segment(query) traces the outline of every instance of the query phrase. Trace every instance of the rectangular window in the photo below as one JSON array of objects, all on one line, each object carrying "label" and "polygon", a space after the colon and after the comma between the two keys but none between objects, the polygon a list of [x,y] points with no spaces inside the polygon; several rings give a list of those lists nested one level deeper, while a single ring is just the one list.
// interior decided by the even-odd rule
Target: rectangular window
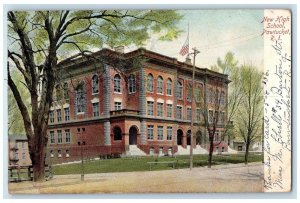
[{"label": "rectangular window", "polygon": [[172,108],[172,104],[167,104],[167,117],[172,117],[172,113],[173,109]]},{"label": "rectangular window", "polygon": [[209,110],[209,114],[208,117],[209,115],[208,121],[209,119],[209,123],[213,123],[213,110]]},{"label": "rectangular window", "polygon": [[158,116],[162,117],[163,115],[163,103],[157,103],[157,116]]},{"label": "rectangular window", "polygon": [[70,157],[70,151],[68,150],[66,150],[66,157]]},{"label": "rectangular window", "polygon": [[135,80],[135,76],[131,74],[129,78],[129,86],[128,84],[129,93],[135,93],[136,91]]},{"label": "rectangular window", "polygon": [[22,142],[22,148],[25,149],[25,142]]},{"label": "rectangular window", "polygon": [[214,137],[214,141],[219,141],[219,131],[216,130],[215,133]]},{"label": "rectangular window", "polygon": [[49,112],[49,117],[50,123],[54,123],[54,112],[52,111]]},{"label": "rectangular window", "polygon": [[50,131],[50,144],[55,144],[55,136],[54,131]]},{"label": "rectangular window", "polygon": [[219,119],[221,124],[224,124],[225,120],[225,112],[221,112],[220,115],[220,119]]},{"label": "rectangular window", "polygon": [[58,157],[61,158],[62,156],[62,150],[58,150]]},{"label": "rectangular window", "polygon": [[93,106],[93,117],[98,117],[99,115],[99,103],[97,102],[92,104]]},{"label": "rectangular window", "polygon": [[65,130],[66,142],[66,143],[70,143],[70,136],[71,138],[70,134],[70,130],[69,129]]},{"label": "rectangular window", "polygon": [[196,110],[196,116],[197,122],[200,122],[201,116],[201,111],[198,107]]},{"label": "rectangular window", "polygon": [[69,121],[70,119],[70,109],[68,108],[64,108],[65,120],[65,121]]},{"label": "rectangular window", "polygon": [[178,119],[182,119],[182,106],[177,106],[177,110],[176,108],[177,112],[176,110],[177,117]]},{"label": "rectangular window", "polygon": [[189,83],[186,87],[186,97],[187,101],[191,101],[192,99],[192,88],[190,84]]},{"label": "rectangular window", "polygon": [[192,116],[191,108],[189,106],[187,109],[187,120],[191,120]]},{"label": "rectangular window", "polygon": [[172,128],[173,127],[169,126],[167,128],[167,140],[172,140]]},{"label": "rectangular window", "polygon": [[214,120],[215,118],[214,122],[218,123],[220,120],[219,116],[218,111],[215,111],[215,113],[214,117],[215,115]]},{"label": "rectangular window", "polygon": [[163,126],[158,126],[158,140],[163,140]]},{"label": "rectangular window", "polygon": [[54,156],[54,150],[50,150],[50,157],[53,158]]},{"label": "rectangular window", "polygon": [[62,131],[61,130],[57,130],[58,142],[58,144],[61,144],[62,142]]},{"label": "rectangular window", "polygon": [[153,140],[153,130],[154,126],[152,125],[148,125],[147,132],[148,136],[148,140]]},{"label": "rectangular window", "polygon": [[121,108],[121,102],[114,102],[115,108],[115,110],[121,110],[122,106]]},{"label": "rectangular window", "polygon": [[61,113],[61,109],[58,109],[57,112],[57,122],[61,122],[62,120],[62,118],[61,115],[62,117]]},{"label": "rectangular window", "polygon": [[22,154],[22,158],[24,161],[26,157],[25,156],[25,152],[23,152]]},{"label": "rectangular window", "polygon": [[148,114],[147,112],[148,115],[153,115],[153,110],[154,102],[152,101],[147,101],[147,110]]}]

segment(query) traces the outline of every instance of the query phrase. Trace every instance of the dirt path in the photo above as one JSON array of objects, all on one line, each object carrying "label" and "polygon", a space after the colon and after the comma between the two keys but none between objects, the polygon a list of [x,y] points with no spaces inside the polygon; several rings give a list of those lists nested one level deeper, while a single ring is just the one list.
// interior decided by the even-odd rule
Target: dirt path
[{"label": "dirt path", "polygon": [[28,182],[14,183],[10,183],[8,186],[10,194],[44,194],[55,193],[59,194],[70,193],[153,193],[159,193],[166,192],[170,193],[213,192],[259,192],[263,191],[263,167],[262,163],[252,163],[247,166],[243,164],[236,164],[213,166],[213,169],[203,168],[195,168],[191,171],[188,169],[183,169],[159,171],[112,173],[92,174],[85,175],[85,181],[80,181],[80,174],[72,175],[56,175],[52,180],[41,183]]}]

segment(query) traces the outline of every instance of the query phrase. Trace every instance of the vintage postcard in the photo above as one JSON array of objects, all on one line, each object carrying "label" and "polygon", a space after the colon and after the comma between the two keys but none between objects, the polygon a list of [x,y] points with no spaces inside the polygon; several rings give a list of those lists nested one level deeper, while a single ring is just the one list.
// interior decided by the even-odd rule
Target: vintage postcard
[{"label": "vintage postcard", "polygon": [[114,193],[193,193],[255,192],[291,192],[291,157],[292,143],[291,120],[291,53],[292,15],[291,10],[269,9],[157,10],[63,10],[8,10],[7,16],[8,153],[7,168],[8,194],[69,194]]}]

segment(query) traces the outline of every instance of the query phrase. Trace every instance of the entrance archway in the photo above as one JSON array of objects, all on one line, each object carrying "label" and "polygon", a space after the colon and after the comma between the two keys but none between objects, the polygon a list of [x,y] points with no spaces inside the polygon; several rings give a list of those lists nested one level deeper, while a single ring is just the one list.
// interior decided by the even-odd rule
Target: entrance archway
[{"label": "entrance archway", "polygon": [[134,126],[132,126],[129,130],[129,145],[137,145],[137,128]]},{"label": "entrance archway", "polygon": [[177,145],[182,145],[182,141],[183,131],[180,129],[178,129],[177,132]]},{"label": "entrance archway", "polygon": [[191,130],[188,130],[187,133],[187,145],[191,145]]}]

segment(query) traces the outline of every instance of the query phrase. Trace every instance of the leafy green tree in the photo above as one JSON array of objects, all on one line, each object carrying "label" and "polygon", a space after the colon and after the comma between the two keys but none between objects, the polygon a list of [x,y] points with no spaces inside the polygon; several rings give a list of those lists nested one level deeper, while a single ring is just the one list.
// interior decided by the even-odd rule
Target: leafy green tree
[{"label": "leafy green tree", "polygon": [[248,163],[249,148],[253,141],[260,136],[257,136],[261,133],[263,114],[263,95],[262,78],[263,74],[254,67],[249,65],[242,65],[241,70],[242,92],[241,90],[242,97],[241,102],[237,110],[238,114],[237,115],[236,123],[239,135],[243,138],[246,147],[245,156],[245,164],[249,164]]},{"label": "leafy green tree", "polygon": [[[180,31],[177,26],[181,16],[176,11],[168,10],[110,10],[88,11],[35,11],[31,12],[23,11],[12,11],[8,12],[8,61],[7,65],[8,75],[8,84],[16,101],[22,117],[26,134],[28,139],[30,156],[33,164],[34,181],[40,181],[44,180],[44,155],[47,142],[47,128],[50,106],[53,100],[52,95],[55,84],[59,74],[60,61],[66,59],[70,54],[87,55],[92,48],[100,48],[104,46],[113,47],[113,46],[134,44],[138,46],[142,45],[149,37],[149,31],[160,34],[160,40],[171,40],[175,38],[179,35]],[[12,77],[11,70],[13,66],[21,73],[24,79],[24,83],[30,95],[31,113],[28,109],[18,87]]]}]

